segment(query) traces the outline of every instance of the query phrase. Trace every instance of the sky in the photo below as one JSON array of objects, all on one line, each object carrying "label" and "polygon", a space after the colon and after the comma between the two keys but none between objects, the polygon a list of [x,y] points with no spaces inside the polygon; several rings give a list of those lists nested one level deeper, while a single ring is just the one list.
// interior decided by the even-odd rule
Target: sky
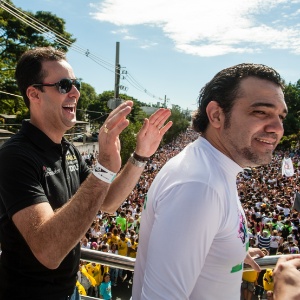
[{"label": "sky", "polygon": [[119,41],[119,62],[121,66],[121,93],[150,104],[162,103],[166,100],[167,106],[178,105],[183,109],[197,110],[197,100],[200,90],[220,70],[244,62],[265,64],[277,70],[286,82],[296,83],[300,78],[300,0],[205,0],[85,0],[12,0],[15,5],[25,11],[48,11],[65,20],[66,30],[76,38],[75,47],[67,53],[67,57],[75,72],[76,77],[93,86],[97,93],[114,89],[115,81],[114,69],[116,57],[116,45]]}]

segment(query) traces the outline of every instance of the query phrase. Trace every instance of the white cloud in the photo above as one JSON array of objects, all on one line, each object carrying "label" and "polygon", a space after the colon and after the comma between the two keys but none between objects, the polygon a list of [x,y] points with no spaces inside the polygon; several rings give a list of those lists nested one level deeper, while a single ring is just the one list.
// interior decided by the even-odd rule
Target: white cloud
[{"label": "white cloud", "polygon": [[[279,49],[287,49],[293,53],[300,54],[300,33],[298,20],[294,17],[299,13],[299,0],[249,0],[245,1],[237,0],[165,0],[104,0],[99,3],[90,4],[97,11],[91,15],[96,19],[123,27],[127,26],[146,25],[159,28],[165,35],[174,42],[175,48],[179,51],[201,56],[214,56],[232,53],[244,53],[261,52],[264,48]],[[127,38],[132,36],[127,32],[119,32]],[[290,18],[285,18],[281,15],[290,16]],[[293,16],[294,22],[290,23]]]},{"label": "white cloud", "polygon": [[122,38],[124,38],[124,40],[135,40],[138,38],[128,35],[126,35]]},{"label": "white cloud", "polygon": [[128,29],[125,29],[123,28],[119,30],[115,30],[111,31],[112,34],[121,35],[122,35],[124,40],[136,40],[137,38],[129,34],[129,33]]},{"label": "white cloud", "polygon": [[157,43],[149,41],[145,40],[147,41],[144,41],[140,47],[140,48],[145,49],[151,48],[157,46]]}]

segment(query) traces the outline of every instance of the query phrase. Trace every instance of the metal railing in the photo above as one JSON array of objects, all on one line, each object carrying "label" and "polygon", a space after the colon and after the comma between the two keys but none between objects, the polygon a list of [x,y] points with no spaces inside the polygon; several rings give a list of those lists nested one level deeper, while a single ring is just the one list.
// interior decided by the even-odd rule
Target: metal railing
[{"label": "metal railing", "polygon": [[[262,258],[259,258],[255,259],[255,260],[262,270],[269,269],[273,269],[275,266],[277,262],[280,257],[285,256],[283,255],[274,255],[270,256],[266,256]],[[246,264],[244,264],[244,271],[251,271],[252,269],[252,267]]]},{"label": "metal railing", "polygon": [[[81,259],[91,262],[98,263],[108,266],[132,271],[134,270],[135,258],[132,258],[113,254],[94,250],[85,249],[81,249]],[[278,260],[282,255],[275,255],[273,256],[266,256],[262,258],[258,258],[255,260],[262,270],[270,268],[273,269],[275,266]],[[91,297],[85,296],[81,296],[81,300],[89,300],[98,299]],[[244,271],[251,271],[252,267],[245,264],[244,267]]]},{"label": "metal railing", "polygon": [[91,262],[97,263],[108,266],[121,269],[133,271],[134,270],[135,258],[132,258],[128,257],[100,251],[92,250],[81,248],[81,259],[84,260]]},{"label": "metal railing", "polygon": [[[92,262],[98,263],[112,267],[121,268],[121,269],[133,271],[134,270],[135,258],[132,258],[124,256],[117,255],[110,253],[86,249],[81,249],[81,259],[86,260]],[[278,260],[282,255],[275,255],[273,256],[266,256],[262,258],[258,258],[255,260],[262,269],[274,268]],[[248,271],[252,270],[251,266],[244,264],[244,271]]]},{"label": "metal railing", "polygon": [[[132,271],[134,270],[135,258],[132,258],[124,256],[93,250],[92,250],[81,248],[81,260],[97,263],[111,267],[118,268],[125,270],[129,270]],[[81,300],[95,300],[100,298],[97,298],[86,296],[81,295]]]}]

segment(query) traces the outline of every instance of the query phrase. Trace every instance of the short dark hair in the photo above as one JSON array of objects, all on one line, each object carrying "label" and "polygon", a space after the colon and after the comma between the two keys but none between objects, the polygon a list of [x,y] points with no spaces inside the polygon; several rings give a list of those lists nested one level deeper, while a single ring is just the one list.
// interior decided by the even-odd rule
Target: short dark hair
[{"label": "short dark hair", "polygon": [[[31,49],[23,53],[18,62],[16,68],[15,77],[20,91],[25,103],[28,108],[30,107],[30,102],[26,94],[27,88],[33,84],[38,83],[42,83],[44,79],[47,75],[47,71],[42,69],[42,62],[47,61],[55,61],[66,60],[66,54],[62,51],[49,46],[50,47],[38,47],[34,49]],[[42,87],[39,88],[42,90]]]},{"label": "short dark hair", "polygon": [[267,66],[261,64],[243,63],[222,70],[215,75],[212,80],[205,85],[201,90],[198,99],[198,103],[199,105],[193,116],[193,127],[195,131],[202,133],[206,131],[209,121],[206,111],[207,106],[210,101],[216,101],[222,109],[228,121],[230,118],[230,113],[238,94],[241,80],[250,77],[255,77],[271,81],[283,89],[284,87],[284,82],[278,73],[273,69]]},{"label": "short dark hair", "polygon": [[106,244],[102,244],[101,249],[102,250],[108,249],[108,245]]}]

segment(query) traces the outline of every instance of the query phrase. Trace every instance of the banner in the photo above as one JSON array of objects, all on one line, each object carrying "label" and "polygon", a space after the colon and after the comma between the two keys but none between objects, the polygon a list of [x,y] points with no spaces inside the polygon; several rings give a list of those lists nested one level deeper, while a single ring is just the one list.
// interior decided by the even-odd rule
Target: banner
[{"label": "banner", "polygon": [[294,175],[294,169],[293,164],[291,158],[283,158],[282,165],[282,173],[283,177],[285,175],[286,177],[290,177]]}]

